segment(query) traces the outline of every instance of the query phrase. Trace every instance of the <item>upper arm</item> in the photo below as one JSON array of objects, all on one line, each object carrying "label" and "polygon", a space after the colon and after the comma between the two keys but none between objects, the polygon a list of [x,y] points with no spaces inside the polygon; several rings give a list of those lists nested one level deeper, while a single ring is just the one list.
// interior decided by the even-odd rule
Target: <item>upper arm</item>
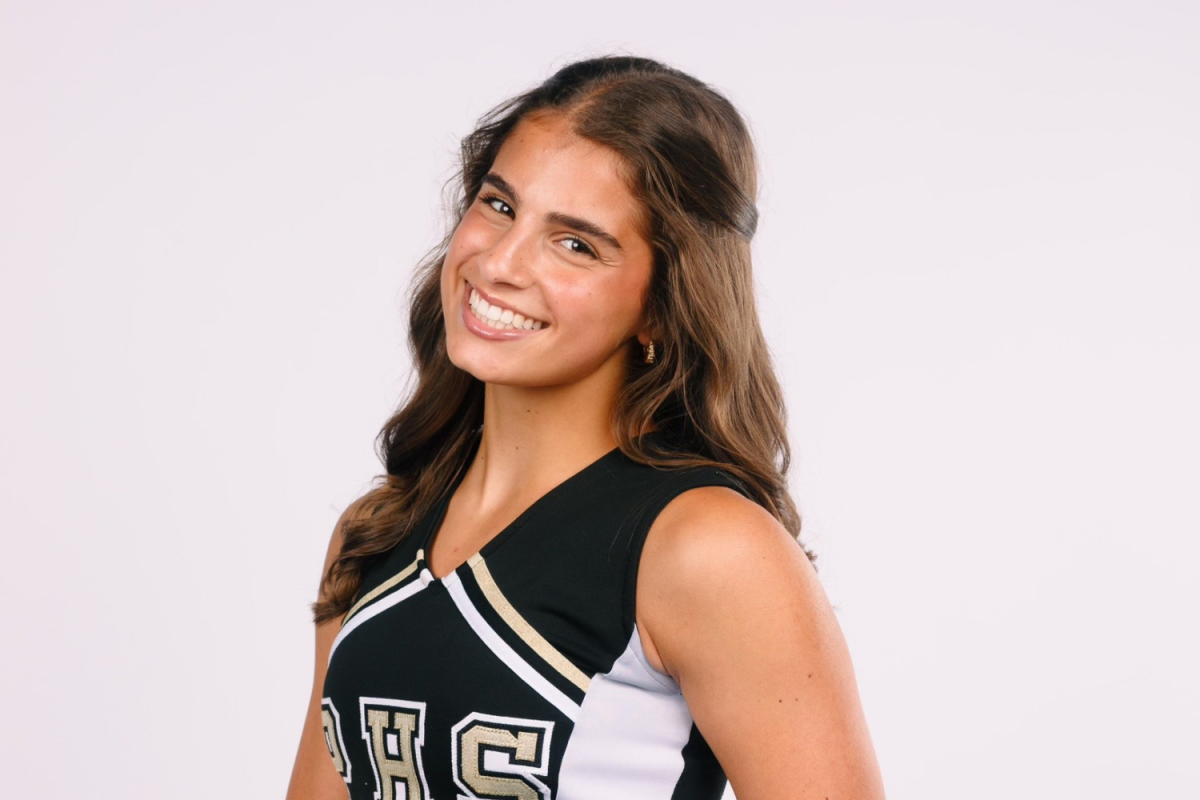
[{"label": "upper arm", "polygon": [[858,695],[849,655],[836,619],[813,570],[801,548],[765,509],[726,488],[706,487],[684,492],[667,506],[652,525],[641,560],[637,590],[637,619],[649,657],[677,680],[695,720],[727,774],[739,800],[795,798],[883,798],[882,785]]},{"label": "upper arm", "polygon": [[[314,677],[299,745],[287,793],[287,800],[344,800],[348,795],[345,783],[334,767],[325,741],[321,707],[326,670],[332,643],[341,625],[340,619],[334,618],[316,626]],[[321,575],[325,575],[331,563],[341,551],[344,514],[337,524],[329,545]]]}]

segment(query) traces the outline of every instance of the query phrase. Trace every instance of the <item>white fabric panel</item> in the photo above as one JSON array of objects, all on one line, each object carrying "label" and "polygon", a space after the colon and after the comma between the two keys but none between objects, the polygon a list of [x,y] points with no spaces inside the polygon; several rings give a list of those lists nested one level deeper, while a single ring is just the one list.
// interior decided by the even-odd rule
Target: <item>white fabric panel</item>
[{"label": "white fabric panel", "polygon": [[425,588],[431,582],[425,579],[426,575],[433,576],[425,569],[418,579],[399,590],[376,602],[364,608],[345,625],[341,628],[331,647],[329,657],[331,661],[334,652],[342,641],[361,624],[388,609],[407,599]]},{"label": "white fabric panel", "polygon": [[616,798],[636,798],[640,800],[669,800],[684,768],[682,751],[689,739],[693,720],[677,684],[668,676],[653,669],[646,660],[636,627],[629,644],[608,674],[594,676],[567,746],[560,769],[557,800],[612,800]]},{"label": "white fabric panel", "polygon": [[463,587],[457,573],[451,573],[441,580],[461,613],[475,633],[496,655],[526,683],[571,720],[575,720],[581,707],[539,673],[503,640],[475,608]]}]

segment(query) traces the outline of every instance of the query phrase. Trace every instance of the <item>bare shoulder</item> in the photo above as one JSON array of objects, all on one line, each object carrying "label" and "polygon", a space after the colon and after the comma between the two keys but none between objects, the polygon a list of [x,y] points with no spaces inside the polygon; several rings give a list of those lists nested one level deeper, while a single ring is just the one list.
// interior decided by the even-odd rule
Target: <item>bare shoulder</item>
[{"label": "bare shoulder", "polygon": [[725,633],[768,637],[783,616],[821,617],[831,613],[814,571],[800,545],[765,508],[728,487],[710,486],[687,490],[668,503],[650,528],[640,565],[637,592],[637,621],[650,664],[680,679],[689,664],[688,649],[709,644]]},{"label": "bare shoulder", "polygon": [[734,490],[723,486],[704,486],[685,491],[669,502],[656,519],[651,529],[651,536],[656,546],[665,552],[687,560],[698,558],[703,559],[706,552],[730,557],[736,562],[765,558],[781,552],[803,554],[795,540],[764,507]]},{"label": "bare shoulder", "polygon": [[327,571],[333,560],[340,556],[345,543],[345,532],[348,525],[357,518],[359,513],[357,501],[349,506],[340,514],[333,527],[328,546],[322,574]]},{"label": "bare shoulder", "polygon": [[659,599],[692,602],[724,589],[761,595],[777,592],[783,587],[801,591],[818,587],[815,572],[801,546],[765,508],[730,488],[709,485],[685,491],[671,501],[657,517],[649,532],[640,568],[639,603],[643,596],[642,588]]},{"label": "bare shoulder", "polygon": [[768,511],[729,488],[706,486],[684,492],[667,505],[650,529],[640,565],[637,592],[637,623],[648,661],[677,680],[695,721],[727,773],[739,798],[824,797],[881,798],[882,790],[849,656],[837,620],[803,549]]}]

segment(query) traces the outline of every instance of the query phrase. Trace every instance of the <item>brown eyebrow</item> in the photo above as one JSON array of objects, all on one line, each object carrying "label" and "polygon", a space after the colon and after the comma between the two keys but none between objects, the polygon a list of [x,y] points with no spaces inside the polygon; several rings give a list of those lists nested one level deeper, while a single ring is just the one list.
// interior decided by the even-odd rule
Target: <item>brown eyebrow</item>
[{"label": "brown eyebrow", "polygon": [[595,224],[580,218],[556,212],[552,212],[548,217],[551,222],[571,228],[601,240],[619,252],[624,251],[617,239]]},{"label": "brown eyebrow", "polygon": [[502,192],[510,196],[514,202],[519,203],[519,197],[517,193],[510,184],[500,176],[490,172],[482,179],[481,183],[486,184],[490,184]]},{"label": "brown eyebrow", "polygon": [[[546,218],[553,223],[565,226],[596,238],[618,251],[623,253],[623,248],[617,239],[598,225],[585,219],[558,212],[552,212]],[[516,204],[520,205],[519,195],[508,182],[496,173],[490,172],[482,179],[481,183],[489,184],[505,194],[509,195]]]}]

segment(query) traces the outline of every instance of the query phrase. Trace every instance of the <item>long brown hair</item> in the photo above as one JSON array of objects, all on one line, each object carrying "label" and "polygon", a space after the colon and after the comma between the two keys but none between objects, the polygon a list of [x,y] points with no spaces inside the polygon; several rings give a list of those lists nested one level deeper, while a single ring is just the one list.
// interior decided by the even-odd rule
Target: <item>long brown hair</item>
[{"label": "long brown hair", "polygon": [[[352,503],[341,519],[342,548],[326,572],[314,614],[319,623],[347,612],[359,589],[364,568],[376,557],[394,547],[467,468],[483,422],[483,383],[451,364],[446,351],[439,281],[451,234],[475,198],[505,138],[522,118],[536,114],[563,114],[578,135],[609,147],[623,158],[632,193],[641,201],[654,262],[646,303],[658,355],[653,365],[643,364],[639,347],[631,347],[627,378],[615,401],[611,432],[620,449],[633,460],[663,468],[715,464],[737,477],[794,537],[799,535],[800,519],[785,480],[790,458],[784,401],[760,327],[753,292],[750,244],[757,222],[755,156],[745,123],[727,98],[689,75],[642,57],[604,57],[569,64],[539,86],[494,108],[462,142],[456,213],[450,233],[416,270],[410,307],[409,338],[417,373],[415,389],[382,429],[376,444],[387,471],[376,486]],[[638,437],[653,428],[662,436]]]}]

